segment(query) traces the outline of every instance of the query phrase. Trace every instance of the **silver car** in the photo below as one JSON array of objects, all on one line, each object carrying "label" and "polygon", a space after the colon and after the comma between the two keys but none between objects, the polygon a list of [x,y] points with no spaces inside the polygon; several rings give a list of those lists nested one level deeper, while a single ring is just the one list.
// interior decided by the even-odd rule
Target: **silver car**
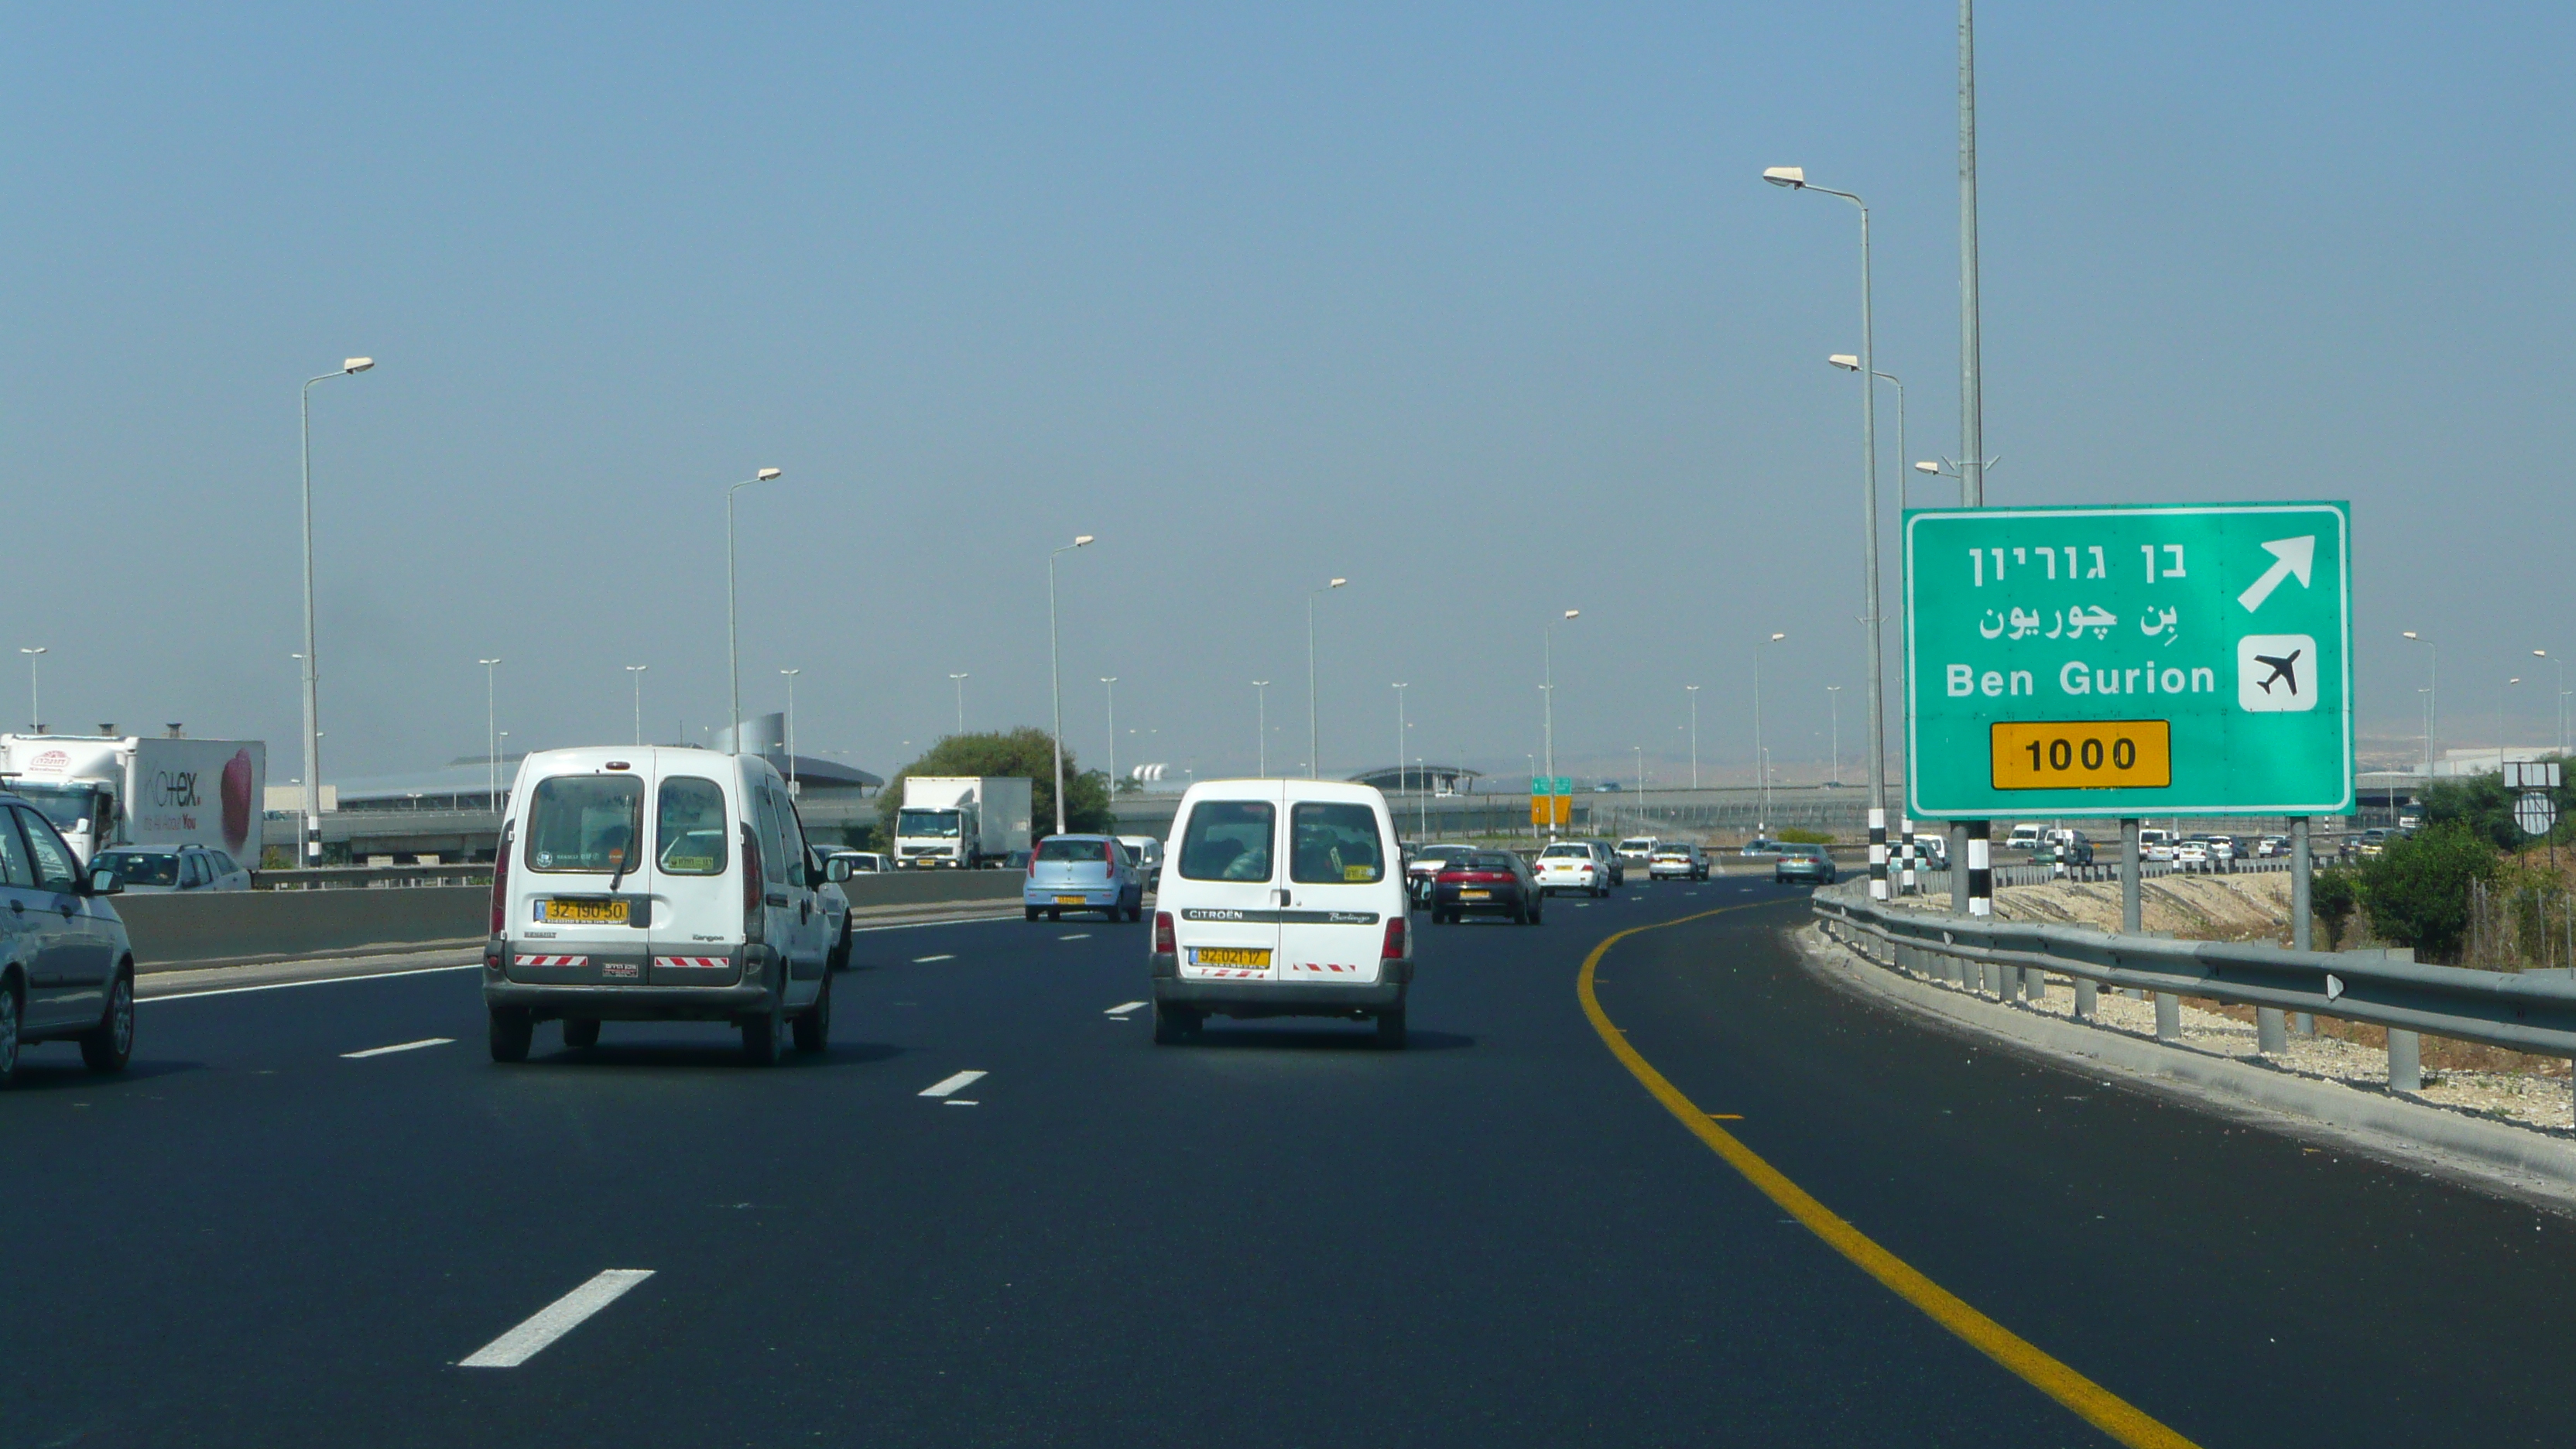
[{"label": "silver car", "polygon": [[5,900],[14,928],[0,937],[0,1087],[13,1081],[23,1046],[51,1040],[78,1041],[84,1063],[95,1072],[122,1070],[131,1056],[134,1030],[134,961],[125,925],[105,898],[122,890],[113,872],[83,873],[71,848],[46,817],[21,796],[0,793],[0,900]]},{"label": "silver car", "polygon": [[90,870],[112,870],[122,891],[139,895],[207,891],[247,891],[253,888],[251,874],[228,853],[203,846],[190,844],[173,846],[118,845],[100,851],[91,859]]},{"label": "silver car", "polygon": [[1111,921],[1141,922],[1144,884],[1124,844],[1106,835],[1064,835],[1049,837],[1037,844],[1024,884],[1024,912],[1026,920],[1059,920],[1065,911],[1098,911]]}]

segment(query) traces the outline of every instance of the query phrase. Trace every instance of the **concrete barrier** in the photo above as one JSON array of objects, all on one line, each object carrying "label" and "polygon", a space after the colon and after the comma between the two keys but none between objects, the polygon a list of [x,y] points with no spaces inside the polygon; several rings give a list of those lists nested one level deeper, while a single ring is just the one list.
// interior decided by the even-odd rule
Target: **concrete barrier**
[{"label": "concrete barrier", "polygon": [[[119,896],[114,904],[127,925],[140,973],[302,957],[401,951],[481,942],[488,934],[489,889],[482,886],[423,887]],[[1013,899],[1020,893],[1025,876],[1019,871],[897,872],[852,878],[843,888],[854,908]]]}]

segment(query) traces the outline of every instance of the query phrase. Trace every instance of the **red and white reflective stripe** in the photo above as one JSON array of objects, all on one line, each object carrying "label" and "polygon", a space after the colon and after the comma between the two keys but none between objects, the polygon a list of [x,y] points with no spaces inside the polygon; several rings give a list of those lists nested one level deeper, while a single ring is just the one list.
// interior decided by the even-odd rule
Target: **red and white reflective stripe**
[{"label": "red and white reflective stripe", "polygon": [[585,955],[543,955],[521,954],[515,957],[515,965],[529,967],[569,967],[586,965],[589,958]]},{"label": "red and white reflective stripe", "polygon": [[1338,974],[1343,973],[1355,973],[1359,968],[1353,965],[1321,963],[1292,963],[1288,969],[1295,971]]},{"label": "red and white reflective stripe", "polygon": [[1238,979],[1264,976],[1266,972],[1257,968],[1212,968],[1191,966],[1187,969],[1201,976],[1218,979]]},{"label": "red and white reflective stripe", "polygon": [[731,964],[729,958],[696,956],[656,956],[653,961],[657,968],[683,968],[706,969],[726,967]]}]

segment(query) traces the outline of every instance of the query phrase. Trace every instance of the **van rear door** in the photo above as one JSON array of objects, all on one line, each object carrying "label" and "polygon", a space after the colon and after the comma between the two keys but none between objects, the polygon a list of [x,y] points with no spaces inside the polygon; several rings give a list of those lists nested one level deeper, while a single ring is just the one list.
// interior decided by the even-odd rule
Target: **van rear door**
[{"label": "van rear door", "polygon": [[615,984],[641,981],[648,923],[653,905],[642,840],[650,771],[637,765],[648,757],[639,752],[590,769],[577,765],[534,781],[519,829],[511,875],[514,919],[506,924],[514,945],[507,973],[514,982],[551,984]]},{"label": "van rear door", "polygon": [[1390,887],[1393,833],[1378,806],[1358,800],[1296,800],[1291,786],[1286,825],[1287,882],[1281,919],[1279,980],[1365,984],[1377,980],[1388,911],[1402,908],[1397,888]]},{"label": "van rear door", "polygon": [[734,983],[745,912],[739,843],[743,835],[723,780],[736,772],[735,760],[701,751],[656,751],[658,779],[653,815],[652,867],[656,900],[647,976],[655,985],[720,985]]},{"label": "van rear door", "polygon": [[1276,980],[1280,941],[1279,826],[1284,783],[1254,782],[1225,785],[1224,793],[1199,796],[1178,826],[1176,859],[1160,905],[1173,916],[1180,977],[1198,980]]}]

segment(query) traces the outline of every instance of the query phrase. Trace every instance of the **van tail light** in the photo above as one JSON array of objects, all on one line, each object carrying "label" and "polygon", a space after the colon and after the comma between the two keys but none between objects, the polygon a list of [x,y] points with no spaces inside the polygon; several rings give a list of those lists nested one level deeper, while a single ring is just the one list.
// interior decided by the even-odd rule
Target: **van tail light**
[{"label": "van tail light", "polygon": [[1155,918],[1152,952],[1158,954],[1177,954],[1176,938],[1173,916],[1169,911],[1158,911]]},{"label": "van tail light", "polygon": [[503,936],[508,922],[508,894],[509,870],[515,826],[504,827],[494,859],[490,904],[490,934],[495,937]]},{"label": "van tail light", "polygon": [[1405,955],[1406,943],[1407,919],[1402,916],[1391,916],[1387,922],[1381,954],[1381,960],[1399,960]]},{"label": "van tail light", "polygon": [[741,828],[742,849],[744,932],[746,943],[761,943],[765,938],[764,882],[765,876],[759,841],[749,825]]}]

